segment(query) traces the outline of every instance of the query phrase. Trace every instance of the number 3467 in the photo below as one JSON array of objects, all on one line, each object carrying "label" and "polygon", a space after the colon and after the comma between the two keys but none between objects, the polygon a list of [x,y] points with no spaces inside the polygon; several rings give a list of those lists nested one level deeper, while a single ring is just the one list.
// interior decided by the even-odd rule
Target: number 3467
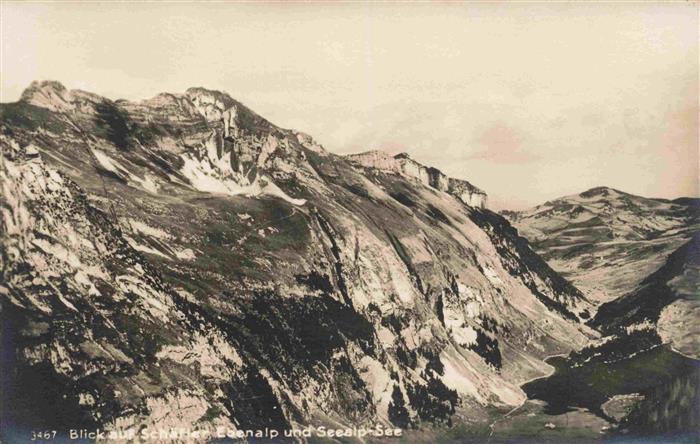
[{"label": "number 3467", "polygon": [[51,440],[55,439],[57,432],[56,430],[51,430],[49,431],[32,431],[31,434],[31,441],[46,440]]}]

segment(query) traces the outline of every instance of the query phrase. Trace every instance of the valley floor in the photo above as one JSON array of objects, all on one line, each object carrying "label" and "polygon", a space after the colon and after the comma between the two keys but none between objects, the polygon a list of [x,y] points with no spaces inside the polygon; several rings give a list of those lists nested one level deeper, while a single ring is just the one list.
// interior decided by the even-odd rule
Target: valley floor
[{"label": "valley floor", "polygon": [[[449,443],[534,443],[559,442],[588,443],[604,441],[609,442],[653,442],[676,443],[697,442],[692,430],[686,430],[688,422],[678,424],[679,434],[670,436],[652,430],[656,425],[648,423],[637,414],[632,420],[624,418],[640,403],[638,412],[646,412],[645,396],[638,393],[646,393],[650,406],[660,405],[654,394],[667,389],[680,393],[681,400],[665,404],[662,409],[672,416],[684,416],[678,410],[692,407],[693,397],[698,388],[684,381],[696,374],[700,368],[700,361],[683,356],[668,346],[663,345],[616,360],[614,364],[591,362],[581,365],[573,357],[553,356],[546,361],[553,367],[551,373],[520,384],[528,395],[528,399],[508,412],[493,412],[491,421],[479,418],[438,431],[409,431],[401,442],[414,443],[432,442]],[[673,398],[664,392],[661,400]],[[647,433],[639,432],[646,429]]]}]

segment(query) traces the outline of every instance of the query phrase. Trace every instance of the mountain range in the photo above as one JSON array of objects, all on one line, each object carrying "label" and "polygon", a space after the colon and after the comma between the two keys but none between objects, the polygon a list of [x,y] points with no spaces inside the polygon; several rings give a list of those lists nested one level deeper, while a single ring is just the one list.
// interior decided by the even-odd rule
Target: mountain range
[{"label": "mountain range", "polygon": [[502,212],[530,242],[533,247],[551,266],[585,293],[593,301],[606,302],[617,298],[632,290],[645,278],[663,265],[667,256],[691,238],[700,226],[700,200],[683,198],[674,200],[644,198],[607,187],[597,187],[578,194],[550,201],[528,210],[518,212],[508,211]]},{"label": "mountain range", "polygon": [[[403,154],[372,152],[343,156],[328,151],[305,133],[278,127],[225,93],[198,87],[141,101],[112,100],[53,82],[33,82],[18,102],[0,105],[1,256],[0,317],[2,324],[2,428],[10,440],[36,428],[99,428],[110,431],[173,428],[251,430],[265,428],[391,426],[420,431],[428,442],[457,425],[477,435],[527,401],[523,384],[551,373],[550,356],[589,351],[592,344],[632,326],[659,321],[652,328],[680,351],[698,347],[678,337],[680,315],[693,309],[694,280],[680,281],[675,276],[686,275],[686,256],[663,269],[666,256],[689,240],[696,223],[693,200],[674,202],[645,199],[602,187],[525,212],[500,215],[488,209],[488,194],[468,181],[450,177]],[[671,284],[676,294],[628,316],[628,306],[645,307],[650,297],[630,292]]]}]

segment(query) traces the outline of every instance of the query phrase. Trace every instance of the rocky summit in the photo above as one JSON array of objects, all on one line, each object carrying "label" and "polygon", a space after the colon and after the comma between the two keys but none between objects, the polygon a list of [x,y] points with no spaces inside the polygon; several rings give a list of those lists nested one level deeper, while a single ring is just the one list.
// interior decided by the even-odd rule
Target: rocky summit
[{"label": "rocky summit", "polygon": [[598,334],[584,323],[592,305],[582,293],[548,266],[504,218],[486,208],[486,194],[465,180],[450,178],[403,155],[366,154],[344,157],[330,153],[304,133],[280,128],[224,93],[198,87],[137,102],[112,100],[50,82],[33,82],[18,102],[0,105],[1,252],[2,382],[2,429],[16,432],[44,427],[132,431],[150,427],[188,427],[203,430],[289,429],[298,426],[383,426],[425,430],[460,424],[489,424],[494,414],[511,410],[526,399],[519,384],[549,372],[545,357],[579,349]]}]

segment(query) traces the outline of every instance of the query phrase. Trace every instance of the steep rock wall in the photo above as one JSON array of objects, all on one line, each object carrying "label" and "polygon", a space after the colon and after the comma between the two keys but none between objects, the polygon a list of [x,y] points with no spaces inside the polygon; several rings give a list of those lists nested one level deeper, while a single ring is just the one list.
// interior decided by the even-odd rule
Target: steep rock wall
[{"label": "steep rock wall", "polygon": [[407,153],[401,153],[395,156],[391,156],[381,151],[371,151],[363,153],[347,155],[346,158],[352,162],[363,166],[393,172],[417,179],[422,184],[453,195],[469,206],[483,208],[487,208],[487,194],[467,181],[448,177],[438,169],[431,167],[427,167],[410,158]]}]

